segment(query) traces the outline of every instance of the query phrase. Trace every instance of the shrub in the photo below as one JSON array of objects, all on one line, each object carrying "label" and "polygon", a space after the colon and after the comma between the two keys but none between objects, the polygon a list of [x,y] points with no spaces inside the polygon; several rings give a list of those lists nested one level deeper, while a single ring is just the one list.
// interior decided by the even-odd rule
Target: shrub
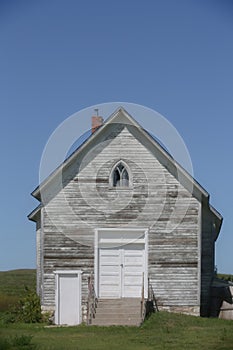
[{"label": "shrub", "polygon": [[42,316],[41,309],[40,300],[37,294],[33,291],[31,291],[27,290],[27,294],[19,300],[17,304],[7,313],[6,319],[10,322],[14,322],[33,323],[37,323],[42,321]]}]

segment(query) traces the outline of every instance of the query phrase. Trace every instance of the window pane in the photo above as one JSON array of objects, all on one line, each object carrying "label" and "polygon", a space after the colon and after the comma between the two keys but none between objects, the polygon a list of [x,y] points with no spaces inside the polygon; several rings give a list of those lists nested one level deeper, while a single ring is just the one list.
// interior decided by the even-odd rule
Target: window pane
[{"label": "window pane", "polygon": [[115,187],[120,185],[120,175],[118,169],[115,169],[113,175],[113,186]]},{"label": "window pane", "polygon": [[122,174],[122,186],[129,186],[129,178],[127,170],[124,168]]},{"label": "window pane", "polygon": [[117,169],[118,167],[120,174],[124,169],[124,167],[122,163],[118,164]]},{"label": "window pane", "polygon": [[129,178],[127,170],[126,171],[125,167],[122,173],[122,179],[130,180],[129,179]]}]

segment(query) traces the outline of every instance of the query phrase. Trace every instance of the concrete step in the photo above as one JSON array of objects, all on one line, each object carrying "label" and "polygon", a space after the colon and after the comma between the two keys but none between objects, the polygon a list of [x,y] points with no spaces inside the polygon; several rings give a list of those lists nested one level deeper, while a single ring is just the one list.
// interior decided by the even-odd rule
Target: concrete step
[{"label": "concrete step", "polygon": [[97,306],[95,317],[92,321],[92,325],[107,326],[115,325],[138,326],[141,324],[141,300],[138,298],[123,298],[119,299],[99,299]]}]

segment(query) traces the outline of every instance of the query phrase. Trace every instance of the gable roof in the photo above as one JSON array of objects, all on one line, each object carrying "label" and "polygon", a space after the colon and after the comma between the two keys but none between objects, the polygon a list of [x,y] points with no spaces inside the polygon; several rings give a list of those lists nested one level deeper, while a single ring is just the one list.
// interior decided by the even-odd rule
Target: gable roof
[{"label": "gable roof", "polygon": [[[160,155],[161,155],[161,159],[165,159],[168,170],[175,169],[179,172],[179,179],[183,186],[188,189],[192,188],[193,190],[192,194],[201,201],[205,203],[208,207],[211,212],[215,217],[218,221],[218,225],[219,229],[220,229],[223,218],[219,212],[209,204],[209,193],[172,157],[166,149],[162,146],[158,140],[147,131],[141,127],[141,126],[123,107],[119,107],[110,117],[106,119],[103,125],[96,130],[93,134],[89,135],[77,149],[59,166],[30,194],[39,200],[41,200],[40,193],[43,189],[47,187],[52,180],[55,179],[58,174],[71,164],[76,157],[89,145],[93,142],[94,139],[104,132],[108,125],[115,123],[120,124],[122,123],[136,127],[151,146],[158,150]],[[28,217],[33,221],[33,211]]]}]

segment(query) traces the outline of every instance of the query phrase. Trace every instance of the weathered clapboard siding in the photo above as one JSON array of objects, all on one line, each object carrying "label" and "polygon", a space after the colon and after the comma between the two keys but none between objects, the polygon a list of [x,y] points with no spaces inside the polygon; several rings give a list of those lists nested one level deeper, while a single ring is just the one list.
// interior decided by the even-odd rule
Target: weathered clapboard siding
[{"label": "weathered clapboard siding", "polygon": [[[199,204],[193,197],[189,207],[185,216],[176,229],[171,232],[164,231],[162,227],[155,227],[155,231],[150,233],[151,240],[149,244],[149,260],[151,280],[155,292],[158,299],[159,306],[165,309],[172,310],[174,306],[183,307],[187,313],[190,307],[190,313],[195,313],[199,312],[200,299],[199,282],[199,271],[200,267],[199,258],[199,242],[198,212]],[[197,306],[193,311],[192,306]],[[182,307],[178,310],[182,312]],[[189,228],[187,230],[187,224]]]},{"label": "weathered clapboard siding", "polygon": [[37,285],[36,287],[37,293],[41,298],[42,296],[42,265],[43,267],[42,253],[43,249],[42,248],[42,235],[41,220],[38,220],[36,224],[36,243],[37,251],[36,255],[37,271],[36,270],[37,276]]},{"label": "weathered clapboard siding", "polygon": [[[83,270],[82,281],[82,299],[84,312],[87,298],[87,278],[94,269],[94,228],[99,227],[136,227],[149,228],[148,265],[148,274],[160,304],[162,308],[193,310],[198,315],[200,304],[200,285],[199,281],[200,269],[200,207],[198,199],[194,198],[179,182],[176,177],[167,170],[165,165],[157,161],[159,156],[154,150],[146,148],[144,144],[126,128],[120,126],[99,141],[98,145],[88,154],[81,154],[78,159],[65,170],[62,180],[63,184],[62,189],[55,183],[46,190],[43,195],[47,203],[44,210],[43,274],[43,307],[55,307],[55,279],[53,271],[57,269],[79,269]],[[120,159],[124,160],[129,166],[133,182],[132,187],[126,190],[119,191],[109,187],[109,175],[114,164]]]}]

